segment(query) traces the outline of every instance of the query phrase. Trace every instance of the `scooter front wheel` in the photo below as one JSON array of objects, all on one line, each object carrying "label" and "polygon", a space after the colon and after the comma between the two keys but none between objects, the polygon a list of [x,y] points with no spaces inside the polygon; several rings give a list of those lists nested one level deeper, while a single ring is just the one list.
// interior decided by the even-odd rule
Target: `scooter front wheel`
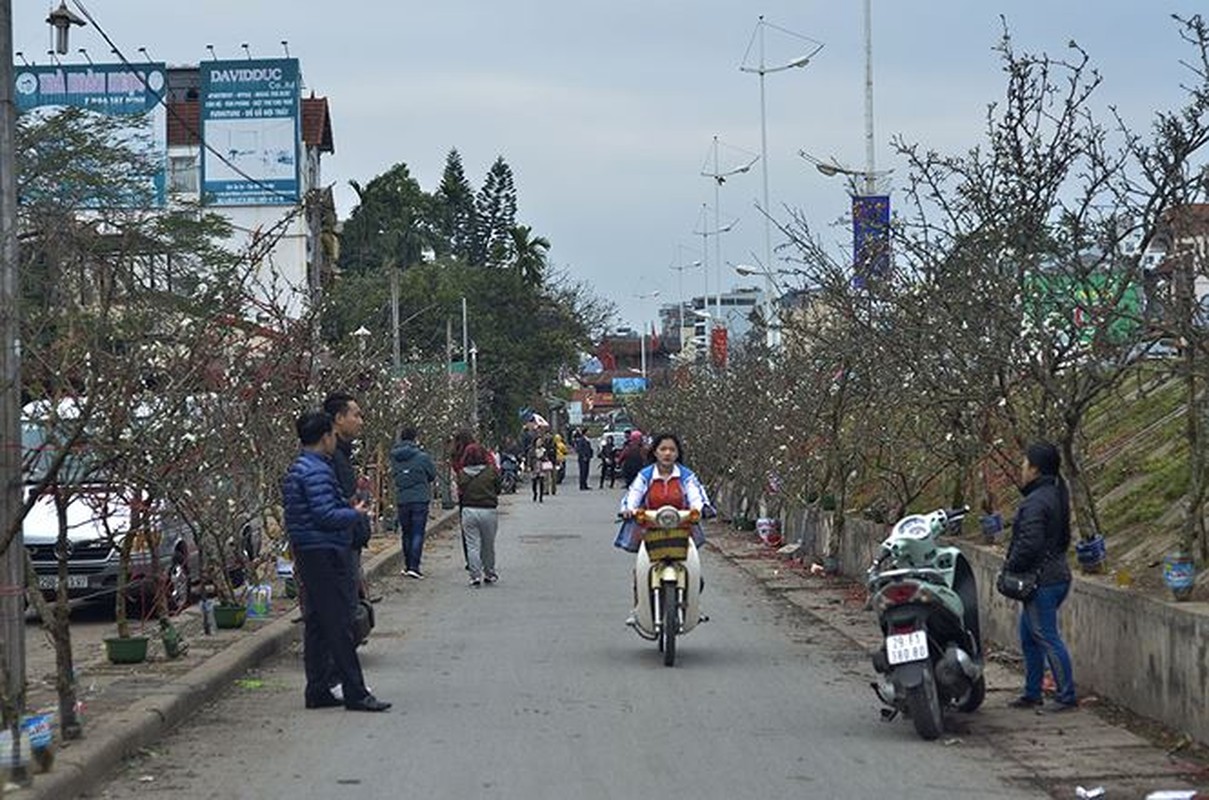
[{"label": "scooter front wheel", "polygon": [[679,629],[679,596],[677,582],[670,580],[662,582],[662,623],[661,640],[663,656],[663,662],[665,666],[674,666],[676,654],[676,639]]}]

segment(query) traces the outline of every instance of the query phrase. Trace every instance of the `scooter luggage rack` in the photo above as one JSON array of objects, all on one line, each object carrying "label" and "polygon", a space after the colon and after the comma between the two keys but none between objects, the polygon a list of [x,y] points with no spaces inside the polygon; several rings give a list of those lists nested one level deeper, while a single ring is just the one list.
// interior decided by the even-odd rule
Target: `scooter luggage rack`
[{"label": "scooter luggage rack", "polygon": [[644,531],[643,538],[646,548],[648,557],[652,562],[663,561],[685,561],[688,556],[689,530],[681,528],[672,529],[650,528]]}]

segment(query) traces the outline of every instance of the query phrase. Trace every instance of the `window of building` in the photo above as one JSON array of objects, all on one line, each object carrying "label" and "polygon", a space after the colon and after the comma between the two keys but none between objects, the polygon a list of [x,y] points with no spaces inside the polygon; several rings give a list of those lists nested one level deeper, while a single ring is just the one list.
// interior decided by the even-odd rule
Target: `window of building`
[{"label": "window of building", "polygon": [[199,190],[199,170],[198,157],[194,155],[174,155],[169,157],[169,193],[175,193],[196,194]]}]

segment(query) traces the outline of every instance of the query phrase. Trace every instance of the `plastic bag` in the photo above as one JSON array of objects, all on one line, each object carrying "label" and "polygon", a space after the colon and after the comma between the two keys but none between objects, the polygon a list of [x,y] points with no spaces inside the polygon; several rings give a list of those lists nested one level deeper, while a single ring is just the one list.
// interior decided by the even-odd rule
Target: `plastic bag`
[{"label": "plastic bag", "polygon": [[271,608],[272,586],[268,584],[259,584],[249,588],[246,601],[247,618],[268,618]]}]

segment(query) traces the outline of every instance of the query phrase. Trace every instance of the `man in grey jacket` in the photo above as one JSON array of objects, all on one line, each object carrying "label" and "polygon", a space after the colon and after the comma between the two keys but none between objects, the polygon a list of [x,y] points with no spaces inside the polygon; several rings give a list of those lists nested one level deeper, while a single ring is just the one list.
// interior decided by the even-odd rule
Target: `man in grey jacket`
[{"label": "man in grey jacket", "polygon": [[391,467],[396,489],[396,504],[405,566],[400,574],[419,580],[424,577],[420,567],[433,483],[436,477],[436,469],[432,457],[418,445],[416,428],[408,426],[402,429],[399,443],[391,450]]}]

